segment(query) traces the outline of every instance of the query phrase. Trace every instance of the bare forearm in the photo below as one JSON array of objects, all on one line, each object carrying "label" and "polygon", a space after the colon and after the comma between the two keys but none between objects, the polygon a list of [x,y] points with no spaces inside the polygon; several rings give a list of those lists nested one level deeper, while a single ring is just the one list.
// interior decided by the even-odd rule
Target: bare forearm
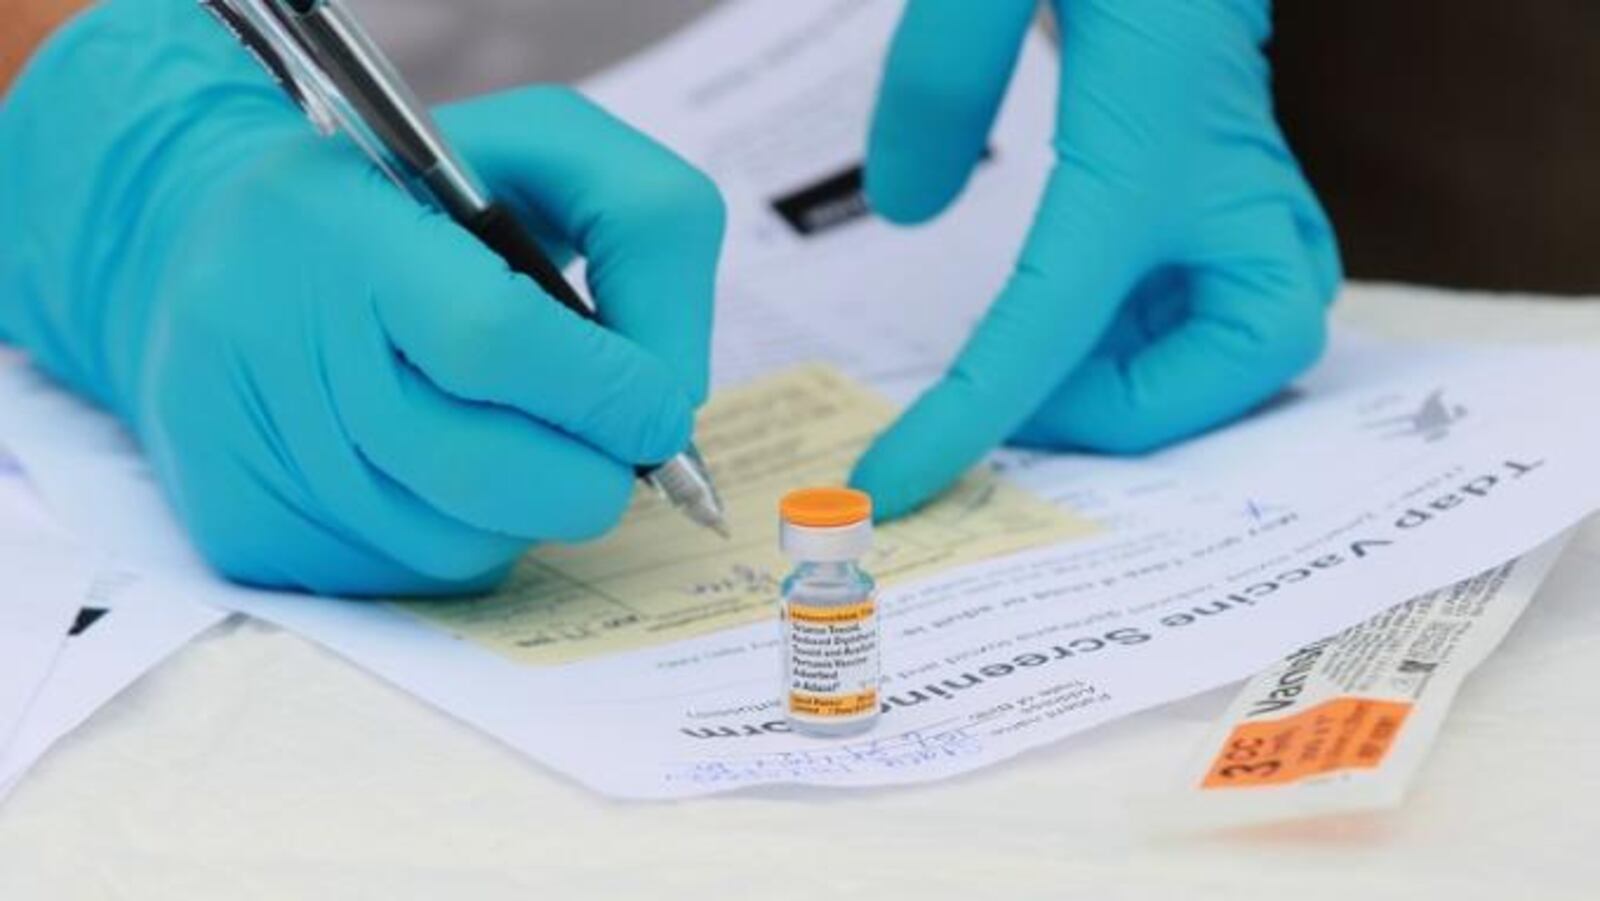
[{"label": "bare forearm", "polygon": [[40,44],[63,22],[78,10],[88,5],[89,0],[0,0],[0,97],[4,94],[26,61]]}]

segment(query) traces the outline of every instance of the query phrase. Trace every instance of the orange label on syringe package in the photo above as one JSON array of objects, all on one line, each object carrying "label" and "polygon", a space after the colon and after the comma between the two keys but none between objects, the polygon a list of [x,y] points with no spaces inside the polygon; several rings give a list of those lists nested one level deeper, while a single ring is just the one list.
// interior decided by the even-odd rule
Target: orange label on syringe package
[{"label": "orange label on syringe package", "polygon": [[1280,785],[1343,770],[1376,768],[1391,749],[1413,704],[1409,703],[1344,697],[1329,700],[1289,717],[1238,724],[1226,738],[1202,783],[1204,789],[1217,789]]}]

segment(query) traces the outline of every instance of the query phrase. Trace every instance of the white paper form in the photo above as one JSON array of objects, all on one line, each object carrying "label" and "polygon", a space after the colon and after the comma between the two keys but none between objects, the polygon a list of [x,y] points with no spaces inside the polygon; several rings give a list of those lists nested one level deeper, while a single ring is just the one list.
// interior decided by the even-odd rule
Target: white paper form
[{"label": "white paper form", "polygon": [[[728,257],[740,267],[841,233],[862,237],[858,224],[870,219],[858,191],[870,117],[892,30],[903,8],[902,0],[824,0],[803,5],[776,0],[742,0],[723,4],[674,36],[582,84],[583,92],[698,166],[715,180],[729,201]],[[1014,164],[1003,171],[990,163],[1030,156],[1036,169],[1049,158],[1057,67],[1055,50],[1039,32],[1027,38],[1006,101],[990,137],[988,161],[980,166],[963,204],[988,204],[989,182],[1020,177]]]},{"label": "white paper form", "polygon": [[989,153],[958,201],[939,219],[913,229],[888,228],[868,212],[859,185],[869,120],[889,38],[903,5],[899,0],[845,0],[800,4],[774,0],[731,2],[657,47],[586,83],[585,92],[710,174],[726,196],[729,228],[717,308],[718,330],[737,339],[715,342],[712,375],[717,384],[739,383],[759,373],[824,357],[850,374],[901,396],[935,376],[1010,272],[1049,170],[1058,65],[1054,48],[1037,32],[1027,39],[989,144]]}]

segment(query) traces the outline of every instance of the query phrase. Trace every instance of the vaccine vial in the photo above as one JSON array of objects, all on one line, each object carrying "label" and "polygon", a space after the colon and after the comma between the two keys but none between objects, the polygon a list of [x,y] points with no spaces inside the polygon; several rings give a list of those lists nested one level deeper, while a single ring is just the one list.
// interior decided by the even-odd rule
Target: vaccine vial
[{"label": "vaccine vial", "polygon": [[780,502],[780,547],[795,567],[781,585],[784,673],[783,698],[790,727],[798,733],[822,737],[850,736],[870,730],[879,716],[880,653],[877,602],[874,581],[857,564],[870,549],[872,540],[871,499],[864,492],[841,488],[809,488],[789,492]]}]

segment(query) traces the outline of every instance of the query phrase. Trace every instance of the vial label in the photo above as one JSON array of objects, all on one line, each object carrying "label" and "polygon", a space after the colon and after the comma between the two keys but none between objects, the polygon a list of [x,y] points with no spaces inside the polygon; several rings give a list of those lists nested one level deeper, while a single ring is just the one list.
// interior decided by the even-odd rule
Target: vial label
[{"label": "vial label", "polygon": [[878,710],[879,658],[877,611],[875,597],[860,602],[841,606],[821,606],[787,603],[784,617],[787,642],[787,709],[791,718],[818,723],[838,723],[873,715]]}]

